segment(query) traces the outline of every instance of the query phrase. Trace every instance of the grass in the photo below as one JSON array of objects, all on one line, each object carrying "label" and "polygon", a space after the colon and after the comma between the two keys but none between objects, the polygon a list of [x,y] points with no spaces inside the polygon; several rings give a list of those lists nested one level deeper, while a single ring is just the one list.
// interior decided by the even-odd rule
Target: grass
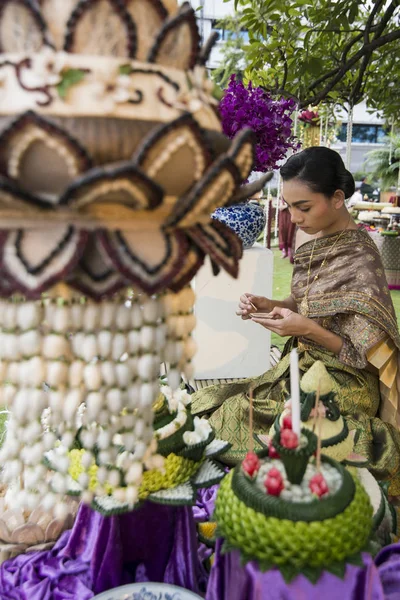
[{"label": "grass", "polygon": [[[273,248],[274,258],[273,294],[273,298],[277,300],[282,300],[290,295],[290,285],[293,267],[290,263],[288,259],[281,259],[281,253],[278,248]],[[394,305],[399,327],[400,329],[400,290],[392,290],[391,294]],[[282,338],[275,334],[271,334],[271,344],[283,348],[284,345],[287,338]]]}]

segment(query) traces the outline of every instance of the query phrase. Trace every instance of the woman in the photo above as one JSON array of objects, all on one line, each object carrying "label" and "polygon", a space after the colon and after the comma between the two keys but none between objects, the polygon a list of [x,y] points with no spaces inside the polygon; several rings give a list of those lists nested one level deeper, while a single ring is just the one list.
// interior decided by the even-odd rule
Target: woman
[{"label": "woman", "polygon": [[[294,343],[298,346],[300,369],[303,374],[317,359],[324,362],[334,382],[336,396],[343,415],[347,415],[350,428],[359,430],[356,450],[368,458],[373,472],[378,479],[389,481],[391,495],[400,495],[400,443],[398,401],[400,370],[398,366],[400,339],[393,306],[378,251],[368,234],[358,229],[347,210],[345,200],[353,194],[355,185],[352,175],[346,170],[339,154],[325,147],[311,147],[291,157],[281,169],[284,200],[299,231],[300,244],[296,250],[291,295],[281,302],[249,294],[241,296],[237,314],[243,319],[248,319],[279,335],[292,337],[276,367],[257,378],[223,386],[213,386],[197,392],[193,397],[193,413],[208,415],[219,436],[230,441],[233,445],[227,457],[230,464],[242,459],[248,448],[249,390],[253,388],[255,432],[268,432],[273,421],[282,410],[289,383],[289,350]],[[268,315],[257,317],[256,311]]]}]

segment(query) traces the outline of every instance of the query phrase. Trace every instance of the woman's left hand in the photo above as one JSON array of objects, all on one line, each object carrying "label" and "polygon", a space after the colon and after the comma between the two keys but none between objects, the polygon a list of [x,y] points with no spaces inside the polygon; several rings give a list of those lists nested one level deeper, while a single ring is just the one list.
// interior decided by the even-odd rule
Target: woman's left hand
[{"label": "woman's left hand", "polygon": [[307,337],[310,331],[313,321],[297,313],[285,308],[275,307],[268,317],[260,317],[252,316],[251,320],[261,325],[267,329],[283,337],[289,336],[298,337]]}]

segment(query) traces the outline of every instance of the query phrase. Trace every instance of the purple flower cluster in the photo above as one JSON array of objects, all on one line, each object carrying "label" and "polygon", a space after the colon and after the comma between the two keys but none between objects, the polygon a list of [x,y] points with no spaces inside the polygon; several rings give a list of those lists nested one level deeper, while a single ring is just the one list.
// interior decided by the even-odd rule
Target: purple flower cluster
[{"label": "purple flower cluster", "polygon": [[289,149],[298,149],[299,144],[297,139],[292,134],[292,120],[290,116],[295,108],[294,100],[285,98],[273,99],[269,93],[258,87],[253,87],[251,81],[246,88],[242,82],[237,80],[235,75],[232,75],[228,86],[220,103],[220,110],[222,121],[223,131],[231,139],[243,128],[250,127],[256,133],[256,153],[254,171],[266,172],[277,168],[279,161],[284,158]]}]

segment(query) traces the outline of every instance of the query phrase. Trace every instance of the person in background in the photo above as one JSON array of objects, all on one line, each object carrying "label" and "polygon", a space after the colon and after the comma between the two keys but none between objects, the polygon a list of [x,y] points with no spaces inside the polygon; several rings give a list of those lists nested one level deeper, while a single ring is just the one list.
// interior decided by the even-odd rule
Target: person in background
[{"label": "person in background", "polygon": [[279,243],[279,248],[282,253],[282,258],[286,258],[289,257],[291,263],[293,263],[293,252],[294,238],[296,229],[296,225],[292,222],[290,212],[288,207],[286,203],[280,207],[278,215]]},{"label": "person in background", "polygon": [[367,183],[367,178],[366,176],[361,179],[361,181],[360,192],[363,198],[364,199],[366,195],[368,199],[372,198],[372,194],[373,196],[374,189],[371,185]]}]

